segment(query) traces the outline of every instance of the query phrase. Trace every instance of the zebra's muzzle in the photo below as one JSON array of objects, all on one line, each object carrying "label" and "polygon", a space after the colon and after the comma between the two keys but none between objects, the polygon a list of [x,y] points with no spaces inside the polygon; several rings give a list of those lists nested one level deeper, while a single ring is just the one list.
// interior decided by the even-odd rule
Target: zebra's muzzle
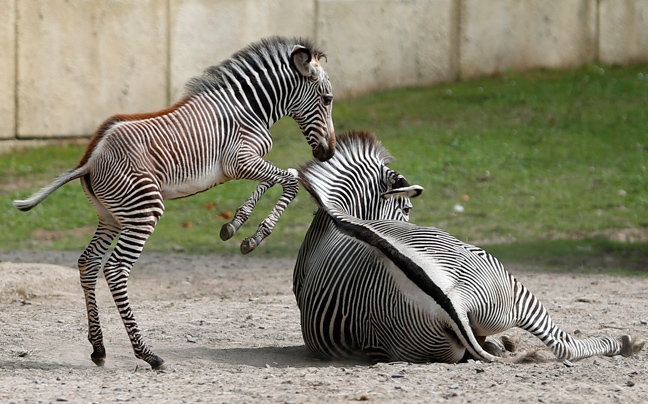
[{"label": "zebra's muzzle", "polygon": [[317,146],[313,148],[313,156],[320,161],[324,162],[328,160],[334,155],[335,149],[328,146],[329,145],[318,144]]}]

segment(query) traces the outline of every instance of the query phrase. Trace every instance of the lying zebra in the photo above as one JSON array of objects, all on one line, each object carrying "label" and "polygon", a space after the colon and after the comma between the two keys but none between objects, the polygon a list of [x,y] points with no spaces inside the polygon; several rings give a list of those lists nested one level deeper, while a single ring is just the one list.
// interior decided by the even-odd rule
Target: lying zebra
[{"label": "lying zebra", "polygon": [[301,184],[313,195],[319,207],[299,252],[294,273],[294,291],[301,314],[302,333],[307,347],[317,355],[330,358],[363,357],[378,361],[455,362],[470,358],[492,361],[497,359],[496,344],[485,344],[486,337],[516,326],[535,334],[561,359],[575,360],[598,354],[631,356],[643,347],[644,342],[635,342],[630,336],[577,339],[557,327],[543,306],[529,290],[506,271],[497,259],[480,248],[464,243],[439,229],[407,223],[411,198],[420,195],[422,187],[409,185],[403,176],[387,167],[393,159],[372,134],[364,132],[341,135],[334,158],[326,162],[312,162],[299,170]]}]

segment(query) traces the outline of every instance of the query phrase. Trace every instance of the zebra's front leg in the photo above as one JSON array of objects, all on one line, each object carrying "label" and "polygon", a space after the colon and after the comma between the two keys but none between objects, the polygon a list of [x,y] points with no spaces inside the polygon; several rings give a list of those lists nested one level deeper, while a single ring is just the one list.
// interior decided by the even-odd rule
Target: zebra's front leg
[{"label": "zebra's front leg", "polygon": [[106,355],[98,313],[98,309],[95,296],[96,284],[98,273],[101,268],[102,260],[112,241],[118,232],[117,228],[106,224],[101,221],[90,243],[78,261],[78,265],[80,273],[80,282],[84,292],[88,319],[88,339],[93,348],[91,359],[97,366],[104,366]]},{"label": "zebra's front leg", "polygon": [[239,207],[231,221],[222,226],[220,233],[220,237],[224,242],[234,236],[238,230],[249,218],[253,210],[257,203],[267,190],[275,184],[267,181],[261,181],[257,187],[246,201],[246,202]]},{"label": "zebra's front leg", "polygon": [[268,236],[272,233],[276,224],[287,207],[290,203],[297,195],[299,189],[297,177],[297,171],[293,169],[287,170],[288,175],[276,181],[283,186],[283,192],[277,203],[269,214],[259,226],[256,232],[253,236],[247,237],[242,243],[240,247],[242,254],[247,254],[252,251]]}]

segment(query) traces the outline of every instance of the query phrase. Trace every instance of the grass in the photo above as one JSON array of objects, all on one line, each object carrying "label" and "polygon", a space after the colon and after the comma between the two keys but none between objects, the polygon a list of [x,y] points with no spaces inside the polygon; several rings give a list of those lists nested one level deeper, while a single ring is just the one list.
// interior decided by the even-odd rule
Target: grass
[{"label": "grass", "polygon": [[[573,268],[584,265],[606,270],[622,268],[648,270],[648,192],[648,65],[623,68],[591,65],[579,70],[559,71],[540,70],[430,87],[387,91],[335,103],[334,118],[338,134],[351,129],[371,129],[397,159],[391,166],[427,190],[415,203],[412,222],[439,227],[466,241],[485,246],[503,260],[536,262]],[[78,183],[65,185],[30,213],[20,213],[10,205],[12,199],[26,197],[59,173],[72,167],[83,153],[79,145],[29,149],[0,155],[0,248],[84,249],[97,220]],[[252,182],[235,181],[186,199],[167,202],[167,211],[147,245],[147,250],[199,253],[237,254],[239,241],[251,234],[276,201],[281,189],[272,189],[260,202],[252,218],[234,239],[223,243],[218,236],[223,221],[219,213],[234,211],[256,186]],[[295,257],[316,205],[302,191],[286,212],[273,233],[253,255]],[[310,158],[310,151],[295,123],[285,118],[272,128],[276,146],[267,158],[283,168],[301,165]],[[628,244],[611,241],[620,231],[636,235],[642,242]]]}]

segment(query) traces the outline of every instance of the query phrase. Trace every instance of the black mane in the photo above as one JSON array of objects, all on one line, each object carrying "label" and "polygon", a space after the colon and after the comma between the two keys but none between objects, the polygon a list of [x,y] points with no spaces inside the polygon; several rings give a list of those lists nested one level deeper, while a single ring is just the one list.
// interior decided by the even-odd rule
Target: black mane
[{"label": "black mane", "polygon": [[374,156],[385,164],[388,164],[394,161],[394,157],[386,150],[382,144],[373,133],[366,131],[350,131],[337,136],[336,151],[332,158],[326,162],[322,162],[314,160],[309,162],[305,165],[298,168],[298,177],[301,184],[315,199],[320,206],[323,206],[322,201],[316,190],[317,186],[311,182],[321,180],[321,178],[329,176],[334,177],[338,175],[334,172],[339,169],[347,170],[349,165],[353,165],[357,157],[356,156],[361,154]]},{"label": "black mane", "polygon": [[186,85],[185,96],[192,96],[206,92],[228,87],[233,77],[237,78],[241,76],[246,63],[254,68],[273,65],[290,64],[290,56],[295,45],[305,46],[316,59],[327,56],[311,40],[303,38],[287,38],[279,36],[274,36],[252,43],[233,54],[230,58],[218,64],[205,69],[202,75],[190,79]]}]

